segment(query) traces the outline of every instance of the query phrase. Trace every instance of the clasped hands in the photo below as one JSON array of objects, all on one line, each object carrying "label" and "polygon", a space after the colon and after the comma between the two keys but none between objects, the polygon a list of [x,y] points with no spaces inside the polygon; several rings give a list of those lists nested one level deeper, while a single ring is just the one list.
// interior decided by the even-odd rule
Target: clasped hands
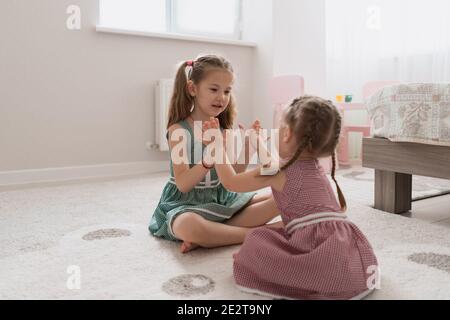
[{"label": "clasped hands", "polygon": [[[212,117],[208,120],[203,122],[202,127],[202,143],[208,147],[214,140],[214,147],[221,150],[215,150],[215,154],[220,153],[220,157],[213,157],[221,159],[226,156],[225,152],[227,145],[226,141],[227,133],[227,129],[220,133],[220,124],[217,118]],[[266,143],[271,138],[262,137],[261,132],[261,125],[259,120],[255,120],[249,129],[245,129],[240,123],[239,128],[241,132],[241,136],[244,137],[244,153],[241,154],[250,158],[258,151],[260,146]],[[216,162],[210,157],[207,162],[213,166]],[[222,144],[215,142],[218,136],[222,136]],[[218,130],[215,133],[214,130]],[[234,132],[232,136],[234,138]]]}]

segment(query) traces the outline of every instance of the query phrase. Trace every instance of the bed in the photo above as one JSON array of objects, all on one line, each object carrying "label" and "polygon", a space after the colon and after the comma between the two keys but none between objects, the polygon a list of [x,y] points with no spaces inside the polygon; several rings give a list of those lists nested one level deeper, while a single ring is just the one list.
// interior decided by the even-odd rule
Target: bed
[{"label": "bed", "polygon": [[365,101],[372,124],[373,137],[363,139],[363,167],[375,168],[375,208],[392,213],[402,213],[411,209],[412,199],[412,175],[428,176],[432,177],[450,179],[450,84],[401,84],[382,88]]}]

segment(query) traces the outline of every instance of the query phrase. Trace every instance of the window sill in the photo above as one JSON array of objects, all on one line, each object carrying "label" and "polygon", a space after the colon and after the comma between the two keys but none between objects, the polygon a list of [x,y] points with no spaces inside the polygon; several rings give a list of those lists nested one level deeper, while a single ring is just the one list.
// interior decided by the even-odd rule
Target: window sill
[{"label": "window sill", "polygon": [[187,41],[202,42],[228,45],[248,47],[255,47],[258,45],[256,43],[239,40],[235,40],[212,38],[207,37],[176,34],[162,33],[142,31],[122,29],[103,26],[97,25],[95,30],[98,32],[120,34],[124,35],[141,36],[147,37],[167,39]]}]

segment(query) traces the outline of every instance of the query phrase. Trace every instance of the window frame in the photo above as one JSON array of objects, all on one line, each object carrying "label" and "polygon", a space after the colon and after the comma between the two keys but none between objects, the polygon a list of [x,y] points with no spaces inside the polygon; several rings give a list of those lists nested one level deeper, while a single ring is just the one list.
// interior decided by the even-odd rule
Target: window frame
[{"label": "window frame", "polygon": [[[178,26],[175,18],[175,14],[177,9],[177,0],[165,0],[166,4],[166,30],[162,31],[145,30],[135,30],[131,27],[126,30],[133,31],[151,33],[167,34],[169,36],[203,37],[207,38],[220,39],[235,41],[242,41],[242,36],[243,32],[242,28],[243,22],[243,0],[236,0],[237,4],[234,27],[234,31],[232,34],[224,33],[218,33],[203,31],[190,32]],[[100,20],[100,29],[113,29],[117,26],[103,25]],[[99,0],[99,16],[101,16],[102,2],[107,0]]]}]

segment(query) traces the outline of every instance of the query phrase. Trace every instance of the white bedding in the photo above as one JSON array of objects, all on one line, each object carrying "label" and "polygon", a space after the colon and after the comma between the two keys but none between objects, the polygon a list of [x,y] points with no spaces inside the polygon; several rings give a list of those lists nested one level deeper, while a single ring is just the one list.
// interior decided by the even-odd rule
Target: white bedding
[{"label": "white bedding", "polygon": [[403,84],[386,87],[374,94],[365,102],[372,122],[373,134],[376,137],[383,137],[393,141],[420,143],[446,146],[450,146],[450,84]]}]

